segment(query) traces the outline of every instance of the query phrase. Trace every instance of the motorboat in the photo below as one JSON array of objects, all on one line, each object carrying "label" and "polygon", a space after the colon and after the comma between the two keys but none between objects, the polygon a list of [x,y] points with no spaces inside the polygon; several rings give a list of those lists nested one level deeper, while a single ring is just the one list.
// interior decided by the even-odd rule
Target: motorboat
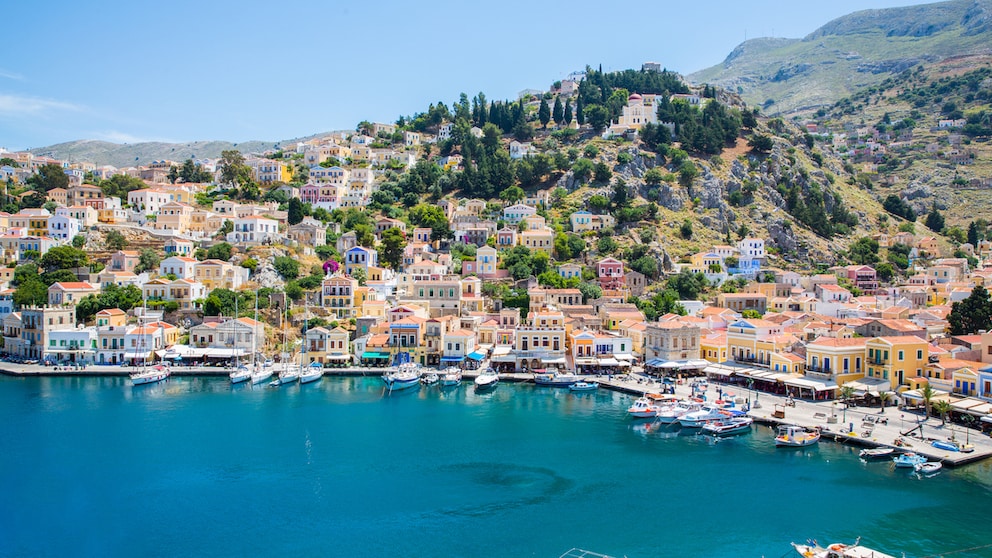
[{"label": "motorboat", "polygon": [[154,367],[144,369],[129,375],[132,385],[141,385],[160,382],[168,378],[171,374],[168,368],[164,366],[152,366]]},{"label": "motorboat", "polygon": [[701,409],[701,403],[692,401],[686,402],[683,401],[659,408],[656,415],[660,423],[670,424],[678,422],[681,417],[690,412],[694,412]]},{"label": "motorboat", "polygon": [[399,365],[396,370],[385,373],[382,377],[383,382],[390,391],[397,390],[406,389],[419,386],[422,373],[418,364],[412,362],[408,362]]},{"label": "motorboat", "polygon": [[776,447],[804,447],[817,444],[821,436],[820,430],[808,430],[804,427],[793,425],[779,426],[775,442]]},{"label": "motorboat", "polygon": [[475,378],[474,383],[477,390],[482,390],[494,388],[499,382],[499,375],[493,368],[486,368]]},{"label": "motorboat", "polygon": [[678,421],[683,428],[700,428],[707,423],[726,419],[730,416],[717,406],[704,405],[699,410],[688,412],[678,418]]},{"label": "motorboat", "polygon": [[580,376],[572,373],[534,373],[534,383],[539,386],[558,387],[567,387],[583,379]]},{"label": "motorboat", "polygon": [[702,429],[704,433],[716,436],[726,436],[747,433],[751,432],[751,426],[753,423],[753,418],[744,416],[742,417],[733,417],[728,419],[708,423],[703,425]]},{"label": "motorboat", "polygon": [[884,447],[879,448],[863,449],[859,452],[859,457],[866,460],[875,460],[888,459],[896,451],[892,448]]},{"label": "motorboat", "polygon": [[324,372],[322,363],[317,362],[313,362],[304,369],[299,378],[300,383],[302,384],[315,382],[321,380]]},{"label": "motorboat", "polygon": [[659,406],[655,405],[653,401],[646,397],[640,397],[627,409],[627,413],[636,418],[653,418],[657,416],[659,411]]},{"label": "motorboat", "polygon": [[924,475],[931,475],[935,474],[941,470],[942,466],[942,462],[931,461],[921,463],[914,465],[914,470],[918,473]]},{"label": "motorboat", "polygon": [[421,383],[428,386],[436,384],[441,380],[438,374],[434,372],[430,372],[430,373],[422,375],[420,379]]},{"label": "motorboat", "polygon": [[229,375],[231,383],[234,384],[241,383],[247,381],[251,379],[252,375],[251,371],[249,367],[244,365],[240,365],[233,370]]},{"label": "motorboat", "polygon": [[958,452],[960,451],[960,447],[955,442],[936,440],[931,443],[933,447],[947,451]]},{"label": "motorboat", "polygon": [[913,452],[908,452],[901,455],[894,457],[893,460],[896,468],[914,468],[918,465],[926,462],[927,458],[921,455],[919,455]]},{"label": "motorboat", "polygon": [[444,370],[440,377],[440,387],[454,387],[460,385],[462,381],[462,369],[455,367],[449,367]]},{"label": "motorboat", "polygon": [[599,384],[595,382],[589,382],[581,381],[573,384],[569,386],[570,391],[577,392],[593,391],[598,390]]},{"label": "motorboat", "polygon": [[837,543],[822,547],[814,540],[809,541],[804,545],[792,543],[797,553],[805,558],[895,558],[895,556],[877,551],[868,547],[860,546],[860,538],[852,545]]}]

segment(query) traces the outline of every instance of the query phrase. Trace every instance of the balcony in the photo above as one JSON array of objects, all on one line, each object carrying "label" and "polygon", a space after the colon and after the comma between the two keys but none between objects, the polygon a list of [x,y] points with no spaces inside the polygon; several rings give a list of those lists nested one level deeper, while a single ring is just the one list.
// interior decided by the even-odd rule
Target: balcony
[{"label": "balcony", "polygon": [[770,367],[770,359],[765,359],[763,360],[756,357],[743,357],[739,356],[733,358],[734,362],[743,363],[764,367]]}]

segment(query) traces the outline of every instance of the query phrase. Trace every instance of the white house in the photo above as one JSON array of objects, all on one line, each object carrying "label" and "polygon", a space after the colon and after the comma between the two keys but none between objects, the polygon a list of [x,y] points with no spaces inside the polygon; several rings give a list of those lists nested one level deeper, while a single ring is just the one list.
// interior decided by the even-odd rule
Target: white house
[{"label": "white house", "polygon": [[764,239],[749,237],[740,240],[737,245],[738,250],[742,259],[764,259],[766,256]]},{"label": "white house", "polygon": [[513,140],[509,146],[509,154],[511,159],[519,159],[531,155],[533,152],[532,144],[528,142],[524,143]]},{"label": "white house", "polygon": [[529,206],[525,204],[514,204],[503,209],[503,219],[507,224],[515,225],[527,217],[536,215],[537,211],[534,207]]},{"label": "white house", "polygon": [[77,219],[64,215],[56,214],[48,219],[48,236],[60,242],[69,242],[80,233],[81,227],[80,223]]},{"label": "white house", "polygon": [[195,268],[198,261],[194,258],[183,256],[172,256],[161,261],[159,268],[159,275],[165,276],[171,274],[175,275],[178,278],[193,278],[195,274]]},{"label": "white house", "polygon": [[277,242],[281,239],[278,230],[278,221],[257,215],[252,215],[234,220],[234,230],[226,235],[227,241],[232,243],[255,244],[259,244],[271,242]]}]

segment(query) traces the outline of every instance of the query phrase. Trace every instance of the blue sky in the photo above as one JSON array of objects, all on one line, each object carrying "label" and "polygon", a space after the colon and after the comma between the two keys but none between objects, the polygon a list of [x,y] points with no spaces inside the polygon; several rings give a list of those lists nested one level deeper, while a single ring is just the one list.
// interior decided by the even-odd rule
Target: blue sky
[{"label": "blue sky", "polygon": [[0,145],[14,151],[84,138],[118,142],[216,140],[282,140],[338,129],[353,129],[359,120],[388,121],[426,109],[430,102],[452,103],[463,90],[471,96],[481,91],[490,99],[514,98],[518,90],[543,87],[588,64],[614,70],[639,67],[643,61],[657,61],[672,70],[686,74],[718,63],[747,36],[802,37],[830,20],[856,10],[924,3],[918,0],[833,0],[829,2],[773,0],[669,2],[551,2],[506,0],[500,3],[448,0],[430,2],[370,1],[222,2],[177,0],[170,2],[105,1],[96,3],[52,0],[42,13],[32,2],[14,2],[4,8],[4,56],[0,56]]}]

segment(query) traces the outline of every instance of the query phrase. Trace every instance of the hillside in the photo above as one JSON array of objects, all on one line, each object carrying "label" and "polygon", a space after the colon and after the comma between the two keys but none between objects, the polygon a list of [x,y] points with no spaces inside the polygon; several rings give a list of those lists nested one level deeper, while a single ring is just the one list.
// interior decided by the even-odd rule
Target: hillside
[{"label": "hillside", "polygon": [[889,9],[860,11],[833,20],[802,39],[754,39],[741,44],[722,63],[686,76],[692,83],[717,85],[739,93],[749,105],[761,107],[765,114],[790,114],[829,105],[864,88],[876,85],[891,76],[922,64],[938,62],[949,57],[973,54],[992,54],[992,0],[956,0],[947,2]]}]

